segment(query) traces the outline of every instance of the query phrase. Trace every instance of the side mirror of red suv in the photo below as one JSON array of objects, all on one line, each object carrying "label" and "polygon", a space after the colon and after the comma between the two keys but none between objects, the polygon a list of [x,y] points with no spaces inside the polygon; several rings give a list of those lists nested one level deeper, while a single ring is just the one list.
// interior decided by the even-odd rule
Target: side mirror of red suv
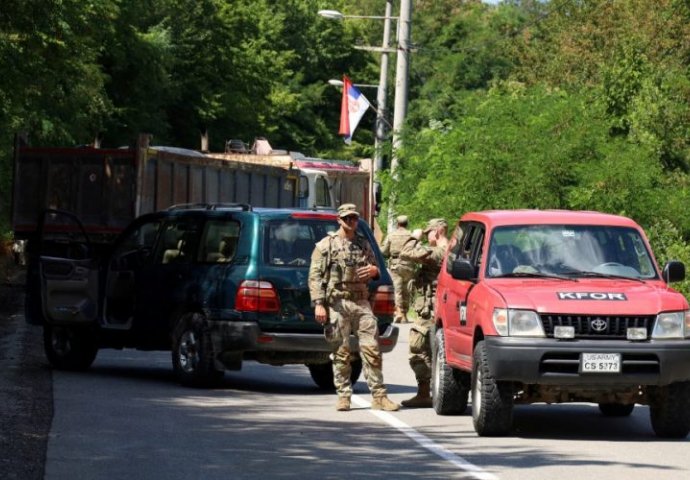
[{"label": "side mirror of red suv", "polygon": [[471,263],[467,259],[459,258],[453,261],[451,269],[451,275],[453,279],[460,280],[475,280],[475,270]]},{"label": "side mirror of red suv", "polygon": [[683,263],[679,261],[669,261],[664,267],[662,274],[665,281],[668,283],[681,281],[685,279],[685,267]]}]

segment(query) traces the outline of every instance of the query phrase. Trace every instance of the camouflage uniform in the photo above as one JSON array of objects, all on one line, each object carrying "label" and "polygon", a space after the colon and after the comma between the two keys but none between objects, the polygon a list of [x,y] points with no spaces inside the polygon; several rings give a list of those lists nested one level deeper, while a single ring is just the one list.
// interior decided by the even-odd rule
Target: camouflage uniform
[{"label": "camouflage uniform", "polygon": [[405,245],[402,254],[406,259],[419,262],[422,266],[413,281],[418,293],[414,306],[417,317],[409,332],[410,365],[418,382],[429,381],[431,377],[431,344],[428,332],[433,328],[434,321],[433,317],[436,282],[445,252],[442,246],[425,246],[418,241],[412,240]]},{"label": "camouflage uniform", "polygon": [[[402,258],[420,263],[422,265],[414,281],[419,294],[415,301],[415,310],[418,316],[410,330],[409,337],[409,362],[418,383],[418,390],[415,396],[402,402],[403,406],[410,408],[427,408],[432,406],[430,387],[432,359],[431,340],[431,334],[434,324],[434,304],[437,279],[445,253],[446,242],[431,246],[425,246],[414,238],[406,244],[401,253]],[[432,230],[438,231],[442,228],[447,228],[447,222],[443,219],[431,219],[423,233],[428,233]]]},{"label": "camouflage uniform", "polygon": [[[332,356],[333,360],[334,383],[339,397],[347,399],[349,408],[349,399],[352,394],[350,356],[350,334],[354,333],[358,337],[365,378],[374,399],[371,408],[382,408],[386,411],[396,409],[400,407],[387,399],[382,370],[382,356],[378,343],[378,331],[377,320],[372,311],[369,302],[368,282],[359,280],[356,268],[368,265],[376,265],[376,259],[368,241],[358,234],[351,240],[335,232],[331,232],[323,239],[317,243],[312,254],[309,276],[309,286],[312,302],[322,302],[328,310],[329,324],[335,327],[334,333],[336,349]],[[339,211],[347,209],[351,204],[340,206]]]},{"label": "camouflage uniform", "polygon": [[385,239],[382,245],[382,252],[385,257],[389,258],[389,269],[393,282],[395,294],[395,305],[396,309],[394,323],[407,323],[407,312],[409,309],[410,296],[409,283],[414,277],[416,266],[414,262],[409,261],[399,258],[404,245],[411,237],[411,232],[405,228],[400,226],[388,235]]}]

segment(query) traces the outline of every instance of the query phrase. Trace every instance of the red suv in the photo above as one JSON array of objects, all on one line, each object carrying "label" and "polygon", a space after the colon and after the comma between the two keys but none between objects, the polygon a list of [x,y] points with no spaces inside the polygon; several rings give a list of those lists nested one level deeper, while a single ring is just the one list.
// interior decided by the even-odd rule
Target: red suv
[{"label": "red suv", "polygon": [[514,404],[577,402],[595,402],[604,416],[628,416],[636,404],[649,405],[652,427],[658,436],[684,438],[690,431],[690,313],[687,299],[666,284],[685,279],[685,266],[673,260],[660,271],[643,230],[634,222],[626,217],[590,212],[517,210],[468,213],[458,223],[438,279],[432,385],[434,410],[440,414],[463,414],[471,391],[474,430],[480,435],[504,435],[512,429]]}]

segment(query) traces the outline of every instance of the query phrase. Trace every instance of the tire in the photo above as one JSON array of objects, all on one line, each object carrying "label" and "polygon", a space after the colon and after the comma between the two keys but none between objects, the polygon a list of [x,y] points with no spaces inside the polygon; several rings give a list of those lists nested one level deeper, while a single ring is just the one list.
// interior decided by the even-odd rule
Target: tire
[{"label": "tire", "polygon": [[55,326],[46,324],[43,330],[44,338],[44,349],[49,363],[55,368],[60,370],[81,371],[88,369],[95,359],[98,351],[95,335],[90,329],[84,328],[61,326]]},{"label": "tire", "polygon": [[599,409],[604,416],[611,417],[624,417],[629,416],[632,412],[636,404],[609,403],[598,403]]},{"label": "tire", "polygon": [[[313,380],[320,389],[331,391],[335,390],[332,361],[321,364],[311,364],[307,365]],[[351,360],[351,382],[354,387],[360,375],[362,370],[362,359],[358,357]]]},{"label": "tire", "polygon": [[690,382],[679,382],[663,387],[659,387],[654,394],[650,407],[650,418],[653,429],[658,437],[682,439],[686,437],[690,431]]},{"label": "tire", "polygon": [[470,389],[470,374],[460,371],[449,366],[446,361],[444,330],[439,328],[435,333],[435,337],[432,362],[432,373],[431,384],[432,404],[435,411],[438,415],[459,415],[465,413],[468,403],[468,396]]},{"label": "tire", "polygon": [[224,374],[224,370],[219,370],[215,367],[214,356],[211,339],[203,327],[203,316],[198,313],[188,313],[182,315],[178,320],[173,331],[172,340],[172,358],[173,368],[176,378],[182,385],[206,388],[218,385]]},{"label": "tire", "polygon": [[499,382],[494,379],[489,369],[488,354],[484,341],[480,341],[476,346],[473,357],[472,388],[472,411],[474,428],[479,436],[499,436],[507,434],[512,429],[513,421],[513,396],[512,385],[508,382]]}]

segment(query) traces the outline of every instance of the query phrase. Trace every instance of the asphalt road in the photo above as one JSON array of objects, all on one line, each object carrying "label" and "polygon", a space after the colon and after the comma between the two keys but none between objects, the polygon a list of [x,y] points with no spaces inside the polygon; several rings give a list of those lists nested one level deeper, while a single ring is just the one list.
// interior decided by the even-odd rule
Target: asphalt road
[{"label": "asphalt road", "polygon": [[0,309],[0,479],[39,480],[43,478],[45,455],[52,416],[52,374],[43,355],[41,328],[27,326],[21,313],[23,308],[24,274],[23,269],[8,268],[0,256]]},{"label": "asphalt road", "polygon": [[[358,382],[352,412],[335,412],[335,395],[316,390],[304,366],[271,367],[247,362],[242,372],[227,372],[222,387],[211,391],[183,388],[173,381],[169,354],[126,351],[101,351],[91,371],[84,373],[54,372],[55,411],[47,454],[46,479],[187,478],[251,479],[266,478],[395,478],[566,479],[603,478],[611,479],[652,478],[656,480],[687,478],[690,473],[690,441],[658,441],[652,432],[646,407],[637,407],[631,417],[622,419],[603,418],[595,405],[522,406],[516,409],[516,433],[505,438],[480,438],[475,435],[470,416],[439,417],[431,409],[405,410],[389,414],[368,409],[370,398],[365,383]],[[384,374],[392,398],[399,401],[414,393],[414,380],[406,358],[407,326],[403,326],[402,343],[384,359]]]},{"label": "asphalt road", "polygon": [[[0,430],[0,478],[29,479],[213,478],[234,479],[282,478],[323,479],[358,478],[396,478],[565,479],[601,478],[612,479],[686,479],[690,474],[690,441],[658,441],[650,428],[647,408],[638,406],[629,418],[605,418],[594,405],[518,406],[515,411],[516,429],[512,436],[500,438],[480,438],[474,433],[470,414],[442,418],[429,409],[378,413],[367,408],[370,398],[363,380],[356,385],[353,412],[335,412],[335,396],[316,389],[304,366],[271,367],[247,362],[242,372],[227,372],[221,387],[213,390],[199,390],[180,387],[173,379],[169,353],[103,350],[90,370],[82,373],[52,372],[43,357],[39,329],[24,324],[20,306],[21,289],[14,285],[0,290]],[[391,397],[399,401],[414,394],[414,380],[406,358],[407,325],[402,327],[399,346],[384,358],[384,373]]]}]

